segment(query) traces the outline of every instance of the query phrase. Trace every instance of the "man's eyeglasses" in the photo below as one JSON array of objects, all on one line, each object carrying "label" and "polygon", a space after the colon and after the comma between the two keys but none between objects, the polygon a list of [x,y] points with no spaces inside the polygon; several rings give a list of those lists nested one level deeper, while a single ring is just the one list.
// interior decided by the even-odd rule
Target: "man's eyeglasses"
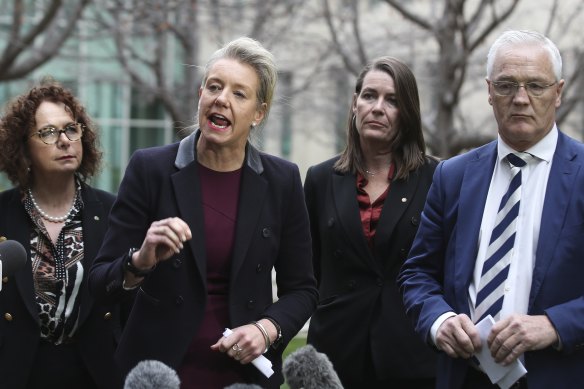
[{"label": "man's eyeglasses", "polygon": [[71,123],[61,129],[57,129],[56,127],[50,126],[45,127],[32,134],[31,137],[38,136],[41,141],[46,144],[49,145],[55,144],[58,140],[62,132],[70,141],[77,141],[81,139],[83,132],[83,125],[79,123]]},{"label": "man's eyeglasses", "polygon": [[534,97],[538,97],[542,95],[548,88],[556,84],[558,82],[554,82],[550,84],[544,84],[537,82],[519,83],[512,81],[489,81],[493,86],[494,91],[496,95],[503,96],[511,96],[516,94],[519,88],[519,87],[523,87],[528,95]]}]

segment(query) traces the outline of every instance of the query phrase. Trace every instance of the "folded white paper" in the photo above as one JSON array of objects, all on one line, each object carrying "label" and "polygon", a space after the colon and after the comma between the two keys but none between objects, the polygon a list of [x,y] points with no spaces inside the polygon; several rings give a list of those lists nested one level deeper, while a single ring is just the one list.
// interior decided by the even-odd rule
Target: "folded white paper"
[{"label": "folded white paper", "polygon": [[[260,355],[252,361],[252,364],[263,374],[268,378],[275,372],[272,369],[272,365],[271,361],[264,356]],[[226,337],[234,333],[229,329],[227,327],[223,333],[223,336]]]},{"label": "folded white paper", "polygon": [[493,384],[497,384],[501,389],[507,389],[528,372],[518,358],[508,366],[504,366],[495,362],[494,358],[492,357],[487,343],[487,339],[493,325],[495,323],[492,317],[489,315],[476,325],[478,331],[481,339],[482,345],[480,352],[476,353],[475,356],[480,362],[480,368],[486,373]]}]

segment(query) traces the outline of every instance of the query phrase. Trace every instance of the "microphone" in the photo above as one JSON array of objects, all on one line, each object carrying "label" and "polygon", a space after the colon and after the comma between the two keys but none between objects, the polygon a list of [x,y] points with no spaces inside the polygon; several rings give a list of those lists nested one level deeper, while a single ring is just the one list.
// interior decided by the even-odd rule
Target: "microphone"
[{"label": "microphone", "polygon": [[234,383],[236,384],[232,384],[226,387],[223,388],[225,389],[262,389],[262,387],[258,385],[254,384]]},{"label": "microphone", "polygon": [[[4,277],[11,276],[23,267],[27,260],[27,254],[22,244],[14,240],[7,240],[3,236],[0,239],[0,280]],[[0,282],[0,292],[2,289],[2,282]]]},{"label": "microphone", "polygon": [[317,352],[312,345],[308,344],[291,353],[283,362],[282,371],[286,381],[291,389],[344,389],[337,374],[333,367],[332,363],[324,353]]},{"label": "microphone", "polygon": [[128,374],[125,380],[124,389],[180,389],[180,380],[175,370],[171,368],[162,362],[155,360],[145,360],[138,363]]}]

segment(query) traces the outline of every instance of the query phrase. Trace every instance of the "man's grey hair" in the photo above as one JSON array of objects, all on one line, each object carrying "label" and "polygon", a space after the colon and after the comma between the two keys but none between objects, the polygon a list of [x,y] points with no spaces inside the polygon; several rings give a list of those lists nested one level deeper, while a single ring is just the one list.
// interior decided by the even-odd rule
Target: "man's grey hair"
[{"label": "man's grey hair", "polygon": [[500,35],[491,46],[487,56],[486,74],[488,79],[490,79],[492,74],[494,62],[498,53],[501,48],[506,47],[520,45],[534,45],[539,46],[547,51],[551,60],[556,81],[560,81],[562,77],[562,60],[560,52],[554,43],[548,38],[542,34],[534,31],[520,30],[509,30]]}]

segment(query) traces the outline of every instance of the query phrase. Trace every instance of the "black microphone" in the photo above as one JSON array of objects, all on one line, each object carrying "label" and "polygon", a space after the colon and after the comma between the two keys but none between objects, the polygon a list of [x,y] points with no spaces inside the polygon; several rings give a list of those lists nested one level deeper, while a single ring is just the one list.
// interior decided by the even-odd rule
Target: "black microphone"
[{"label": "black microphone", "polygon": [[226,387],[223,388],[225,389],[264,389],[260,386],[255,384],[235,383],[236,384],[232,384]]},{"label": "black microphone", "polygon": [[286,381],[291,389],[343,389],[341,382],[331,362],[325,354],[318,352],[313,346],[308,344],[291,353],[283,362],[282,371]]},{"label": "black microphone", "polygon": [[125,380],[124,389],[180,389],[180,380],[175,370],[171,368],[162,362],[155,360],[146,360],[138,363],[128,374]]},{"label": "black microphone", "polygon": [[0,242],[0,278],[13,275],[24,266],[27,260],[27,253],[22,244],[17,241],[11,240],[4,240]]}]

